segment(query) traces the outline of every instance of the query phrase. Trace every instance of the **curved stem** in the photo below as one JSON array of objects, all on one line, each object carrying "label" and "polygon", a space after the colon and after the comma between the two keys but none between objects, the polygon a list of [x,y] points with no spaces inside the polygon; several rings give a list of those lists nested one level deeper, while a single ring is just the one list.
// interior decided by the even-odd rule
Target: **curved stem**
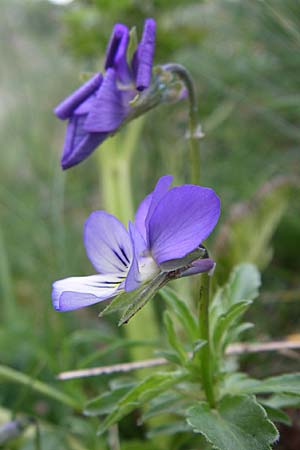
[{"label": "curved stem", "polygon": [[189,153],[191,177],[191,182],[194,184],[200,184],[200,164],[201,166],[200,158],[199,139],[204,136],[201,130],[201,126],[198,119],[198,108],[197,97],[194,83],[192,78],[190,74],[185,67],[179,64],[171,63],[164,66],[164,69],[169,71],[177,75],[182,81],[184,83],[188,93],[189,101],[189,129],[187,135],[189,142],[190,151]]},{"label": "curved stem", "polygon": [[199,323],[200,339],[205,340],[206,344],[201,348],[200,353],[201,374],[202,384],[208,401],[211,407],[215,407],[215,398],[213,386],[211,363],[210,333],[209,332],[209,308],[210,286],[210,277],[207,273],[201,275],[200,303],[199,314]]}]

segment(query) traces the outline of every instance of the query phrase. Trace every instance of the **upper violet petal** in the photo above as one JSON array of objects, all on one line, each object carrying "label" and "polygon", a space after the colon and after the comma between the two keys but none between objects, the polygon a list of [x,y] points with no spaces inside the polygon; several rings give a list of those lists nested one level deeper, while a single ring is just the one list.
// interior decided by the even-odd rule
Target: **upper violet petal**
[{"label": "upper violet petal", "polygon": [[114,274],[112,275],[95,275],[83,277],[72,277],[65,279],[59,280],[53,283],[52,300],[54,308],[59,311],[68,311],[85,307],[110,298],[116,294],[119,288],[121,281],[118,274]]},{"label": "upper violet petal", "polygon": [[84,125],[85,130],[89,132],[113,132],[120,126],[130,109],[129,102],[130,98],[126,99],[126,97],[132,93],[119,90],[117,86],[117,75],[114,69],[108,69],[106,73],[102,84],[93,103]]},{"label": "upper violet petal", "polygon": [[191,185],[184,185],[182,186],[173,188],[168,192],[164,196],[155,209],[150,218],[149,225],[149,246],[155,261],[159,264],[172,259],[181,258],[194,250],[211,232],[217,223],[220,213],[220,200],[212,189]]},{"label": "upper violet petal", "polygon": [[54,110],[55,115],[59,118],[63,120],[70,118],[74,111],[79,105],[99,88],[102,82],[103,76],[99,73],[97,73],[89,80],[80,87],[58,105]]},{"label": "upper violet petal", "polygon": [[162,199],[166,194],[167,193],[172,182],[173,178],[171,175],[165,175],[160,178],[157,183],[152,193],[151,194],[151,202],[148,209],[147,215],[145,221],[146,233],[147,237],[147,241],[148,243],[149,232],[148,234],[149,222],[154,211],[157,206]]},{"label": "upper violet petal", "polygon": [[143,237],[146,243],[147,238],[146,225],[145,224],[147,215],[151,204],[152,198],[152,192],[145,197],[145,198],[140,204],[138,207],[135,217],[135,222],[134,220],[135,225],[139,232]]},{"label": "upper violet petal", "polygon": [[126,84],[131,81],[131,75],[129,67],[127,61],[127,49],[129,41],[129,30],[125,25],[121,24],[115,24],[107,49],[106,55],[105,70],[112,68],[116,70],[118,78],[120,81]]},{"label": "upper violet petal", "polygon": [[152,72],[153,59],[155,47],[156,24],[153,19],[150,18],[145,20],[143,33],[141,41],[139,44],[133,59],[132,63],[136,78],[135,83],[137,89],[141,91],[148,88],[151,82]]},{"label": "upper violet petal", "polygon": [[133,251],[131,241],[128,233],[123,224],[114,216],[103,211],[94,211],[85,222],[84,231],[84,242],[87,254],[95,269],[100,273],[106,274],[119,272],[121,276],[128,271],[133,255]]}]

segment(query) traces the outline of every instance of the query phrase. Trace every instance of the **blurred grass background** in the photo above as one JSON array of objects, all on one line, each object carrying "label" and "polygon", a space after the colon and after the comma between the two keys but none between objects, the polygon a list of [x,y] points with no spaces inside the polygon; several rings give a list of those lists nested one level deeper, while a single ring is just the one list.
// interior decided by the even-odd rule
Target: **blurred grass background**
[{"label": "blurred grass background", "polygon": [[[2,305],[0,336],[1,363],[62,391],[78,403],[105,388],[108,378],[57,383],[54,376],[60,371],[127,360],[126,347],[141,344],[122,340],[122,330],[117,330],[115,323],[97,319],[97,307],[61,315],[52,310],[50,295],[53,280],[67,276],[93,273],[85,254],[82,239],[82,226],[90,211],[101,208],[95,153],[86,162],[63,174],[59,162],[65,126],[52,115],[52,108],[78,85],[80,72],[101,70],[105,49],[113,24],[119,21],[138,28],[141,33],[144,17],[153,16],[158,28],[155,60],[157,64],[173,61],[186,65],[196,80],[201,118],[206,138],[201,142],[202,184],[212,186],[221,196],[223,208],[221,223],[211,245],[224,264],[226,276],[233,263],[246,257],[255,244],[261,231],[264,245],[270,240],[274,252],[263,262],[261,247],[253,257],[264,270],[264,285],[261,299],[252,310],[251,319],[258,325],[248,338],[261,339],[278,338],[299,331],[300,314],[299,282],[300,254],[299,188],[295,187],[300,171],[299,143],[300,139],[300,33],[299,28],[300,2],[292,0],[212,0],[208,1],[160,0],[133,1],[77,0],[61,7],[44,0],[1,0],[0,33],[1,81],[0,128],[1,141],[0,190],[0,294]],[[19,414],[35,416],[42,425],[42,449],[118,449],[95,437],[97,421],[83,419],[66,404],[56,401],[50,393],[44,395],[0,372],[1,423]],[[134,162],[133,179],[136,204],[151,190],[157,178],[166,173],[174,173],[177,183],[188,181],[187,144],[184,139],[187,115],[186,103],[164,106],[148,114]],[[270,357],[267,361],[245,360],[245,367],[259,375],[278,371],[288,363]],[[127,426],[121,429],[122,449],[133,450],[146,430]],[[15,441],[7,449],[36,449],[35,427],[31,427],[26,438]],[[234,222],[238,223],[232,242],[220,232]],[[285,186],[291,186],[287,196],[271,179],[283,175]],[[267,201],[256,193],[267,182],[272,194]],[[164,449],[164,441],[153,440],[148,449]],[[242,215],[236,220],[232,204],[242,204]],[[290,370],[297,369],[298,360],[290,360]],[[262,232],[261,217],[270,227]],[[174,442],[168,448],[193,448],[176,446]]]}]

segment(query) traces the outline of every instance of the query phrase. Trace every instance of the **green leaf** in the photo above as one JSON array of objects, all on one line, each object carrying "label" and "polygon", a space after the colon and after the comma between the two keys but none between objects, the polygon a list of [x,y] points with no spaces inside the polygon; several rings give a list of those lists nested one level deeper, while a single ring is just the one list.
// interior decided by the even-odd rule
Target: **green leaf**
[{"label": "green leaf", "polygon": [[193,344],[193,356],[205,345],[207,344],[207,341],[199,339],[197,339]]},{"label": "green leaf", "polygon": [[160,292],[160,294],[165,301],[167,302],[186,332],[192,341],[193,340],[197,339],[198,335],[198,328],[196,320],[186,303],[181,300],[177,295],[175,291],[168,287],[164,287]]},{"label": "green leaf", "polygon": [[181,360],[177,352],[169,350],[164,350],[155,352],[156,357],[161,357],[166,359],[169,362],[175,364],[181,365]]},{"label": "green leaf", "polygon": [[256,267],[252,264],[244,263],[235,267],[232,272],[227,283],[222,288],[218,290],[211,303],[211,318],[215,320],[222,314],[226,313],[233,305],[242,301],[250,301],[255,299],[258,295],[258,290],[261,283],[260,274]]},{"label": "green leaf", "polygon": [[233,325],[248,308],[252,301],[243,301],[233,305],[229,308],[228,312],[220,317],[217,322],[214,329],[213,334],[213,344],[216,350],[221,346],[224,341],[226,337],[226,333],[229,328],[233,326]]},{"label": "green leaf", "polygon": [[130,383],[109,392],[106,392],[95,398],[89,401],[85,406],[84,410],[84,414],[88,416],[96,416],[110,413],[116,408],[119,401],[134,387],[136,383]]},{"label": "green leaf", "polygon": [[227,393],[259,394],[276,393],[280,394],[282,393],[293,394],[300,397],[300,373],[296,373],[294,374],[287,374],[268,378],[264,380],[260,380],[254,379],[248,377],[244,374],[235,374],[227,378],[225,382],[224,388],[224,392]]},{"label": "green leaf", "polygon": [[266,413],[262,407],[257,403],[254,397],[244,396],[227,396],[223,398],[218,406],[218,410],[212,410],[206,402],[200,402],[188,410],[187,422],[193,428],[194,432],[199,433],[205,437],[208,442],[212,444],[213,448],[220,450],[271,450],[270,445],[278,439],[278,433],[275,427],[267,417]]},{"label": "green leaf", "polygon": [[73,408],[76,410],[81,410],[81,406],[79,402],[75,399],[71,397],[57,389],[47,384],[33,378],[23,373],[6,366],[0,365],[0,378],[4,379],[8,382],[18,383],[26,386],[30,389],[55,400],[60,402]]},{"label": "green leaf", "polygon": [[262,404],[262,405],[266,412],[269,419],[273,422],[277,422],[282,423],[289,426],[291,425],[291,421],[289,416],[283,411],[278,408],[276,408],[266,405],[265,402],[260,400],[259,403]]},{"label": "green leaf", "polygon": [[[232,330],[230,338],[232,339],[229,339],[233,342],[237,341],[240,335],[246,331],[254,327],[254,324],[250,322],[245,322],[237,326]],[[226,339],[226,347],[229,343]]]},{"label": "green leaf", "polygon": [[172,421],[172,423],[166,424],[161,425],[153,428],[147,433],[147,439],[151,439],[157,436],[171,436],[178,433],[189,432],[190,430],[189,426],[182,420],[183,421]]},{"label": "green leaf", "polygon": [[240,332],[249,327],[249,325],[239,325],[239,328],[233,326],[239,317],[244,313],[258,293],[258,289],[260,285],[260,275],[257,269],[254,265],[245,263],[236,267],[231,274],[228,282],[225,286],[218,290],[212,301],[209,312],[210,320],[210,332],[215,352],[225,351],[227,345],[235,339]]},{"label": "green leaf", "polygon": [[274,408],[299,408],[300,406],[300,397],[292,394],[277,394],[272,396],[267,399],[264,399],[264,404]]},{"label": "green leaf", "polygon": [[183,395],[179,393],[170,391],[168,392],[164,392],[153,399],[149,402],[147,406],[147,410],[143,412],[142,421],[145,421],[151,418],[161,414],[168,413],[184,414],[184,411],[180,405],[184,399]]},{"label": "green leaf", "polygon": [[300,373],[296,373],[294,374],[287,374],[279,376],[271,377],[264,380],[256,380],[256,384],[254,384],[245,389],[244,392],[251,392],[256,394],[261,393],[285,393],[294,394],[300,397]]},{"label": "green leaf", "polygon": [[103,422],[97,434],[101,434],[118,421],[130,412],[144,403],[155,397],[170,387],[186,378],[186,372],[178,371],[176,372],[165,373],[163,372],[154,374],[146,378],[134,387],[123,397],[118,401],[115,409],[107,417]]},{"label": "green leaf", "polygon": [[176,334],[172,320],[168,311],[165,311],[163,317],[164,323],[168,338],[168,341],[171,347],[174,349],[178,356],[181,364],[183,365],[186,363],[187,359],[187,354],[184,349],[181,343],[178,339]]}]

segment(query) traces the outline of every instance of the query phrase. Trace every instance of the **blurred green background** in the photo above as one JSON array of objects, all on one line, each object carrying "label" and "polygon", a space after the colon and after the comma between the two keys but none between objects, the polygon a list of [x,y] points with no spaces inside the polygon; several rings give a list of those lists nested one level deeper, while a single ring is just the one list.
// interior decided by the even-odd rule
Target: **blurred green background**
[{"label": "blurred green background", "polygon": [[[300,2],[296,0],[212,0],[208,1],[170,0],[76,0],[63,6],[44,0],[1,0],[0,33],[1,68],[0,73],[1,102],[0,107],[1,162],[0,169],[0,288],[1,308],[0,351],[2,368],[0,372],[0,424],[19,416],[33,416],[40,422],[42,450],[58,448],[79,450],[108,449],[116,450],[114,430],[110,439],[101,441],[95,435],[97,420],[84,418],[63,401],[58,401],[50,388],[58,388],[77,403],[105,389],[109,377],[58,383],[54,377],[59,371],[120,362],[128,358],[128,347],[142,344],[124,341],[114,322],[97,318],[97,307],[61,315],[52,309],[50,293],[53,280],[67,276],[93,273],[82,242],[82,226],[89,213],[101,207],[96,155],[66,173],[61,172],[59,162],[65,127],[52,113],[53,107],[79,85],[80,73],[101,70],[106,45],[114,22],[123,22],[141,32],[144,18],[151,16],[157,20],[157,43],[155,63],[177,62],[186,65],[195,79],[199,96],[200,117],[206,137],[201,143],[202,184],[213,187],[222,198],[222,218],[211,244],[218,266],[219,282],[224,281],[233,264],[242,260],[254,261],[264,270],[262,295],[250,315],[257,326],[248,339],[261,340],[284,337],[299,332],[300,316],[300,221],[299,217],[300,133]],[[183,102],[174,106],[162,106],[147,115],[133,164],[132,179],[137,204],[152,188],[159,176],[172,172],[177,182],[188,182],[187,143],[184,138],[187,119],[187,104]],[[120,426],[121,450],[147,449],[151,450],[200,448],[194,443],[182,444],[161,439],[141,444],[146,434],[144,427],[136,428],[134,416],[131,425]],[[290,370],[299,369],[299,360],[285,360],[272,356],[244,360],[245,367],[257,375],[276,373],[289,364]],[[34,424],[26,434],[5,448],[26,450],[39,448],[38,435]],[[20,373],[44,382],[46,393],[31,387],[31,381],[17,378]],[[5,372],[6,366],[19,371],[13,374]]]}]

